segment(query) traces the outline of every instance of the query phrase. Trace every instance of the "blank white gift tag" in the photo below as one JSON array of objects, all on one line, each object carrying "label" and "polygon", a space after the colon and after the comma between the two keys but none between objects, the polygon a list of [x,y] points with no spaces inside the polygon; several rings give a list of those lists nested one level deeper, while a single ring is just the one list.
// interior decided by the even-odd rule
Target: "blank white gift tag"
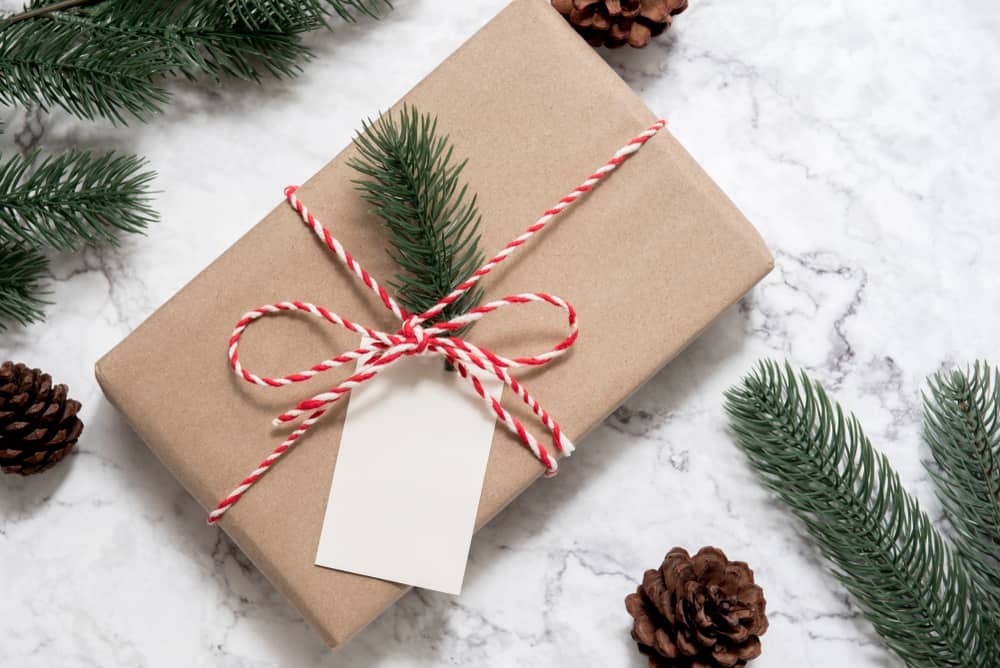
[{"label": "blank white gift tag", "polygon": [[[401,358],[351,393],[315,564],[326,567],[453,594],[460,594],[495,425],[495,416],[458,373],[445,370],[443,357],[431,355]],[[503,386],[497,379],[483,379],[485,390],[499,399]]]}]

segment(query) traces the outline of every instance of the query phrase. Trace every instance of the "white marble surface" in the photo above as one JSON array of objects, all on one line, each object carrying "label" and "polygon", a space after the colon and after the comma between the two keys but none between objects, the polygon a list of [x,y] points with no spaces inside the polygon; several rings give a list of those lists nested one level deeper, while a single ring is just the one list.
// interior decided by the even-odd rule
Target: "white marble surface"
[{"label": "white marble surface", "polygon": [[104,400],[93,378],[93,363],[273,206],[283,184],[308,177],[346,143],[358,119],[393,102],[503,6],[504,0],[449,2],[399,0],[389,18],[314,36],[318,56],[300,79],[263,85],[177,86],[174,106],[153,124],[117,130],[56,115],[43,119],[9,111],[3,151],[34,142],[52,150],[72,145],[119,148],[146,154],[158,172],[163,222],[120,248],[55,259],[48,323],[1,335],[0,355],[48,368],[82,400],[87,428],[77,456],[43,477],[0,479],[0,664],[13,667],[98,666],[644,666],[630,639],[622,599],[671,546],[714,544],[751,563],[768,596],[771,626],[758,667],[872,668],[897,666],[824,567],[798,525],[762,490],[725,430],[721,393],[762,356],[785,357],[811,371],[863,419],[870,435],[935,517],[941,516],[921,462],[929,456],[918,435],[921,379],[941,366],[986,357],[1000,363],[1000,285],[997,277],[1000,90],[1000,6],[992,0],[963,0],[937,5],[899,0],[776,0],[769,2],[695,0],[670,34],[645,51],[618,51],[607,57],[761,230],[778,258],[773,274],[591,436],[557,479],[536,485],[475,539],[465,593],[460,597],[414,592],[334,655],[224,536],[204,525],[203,514]]}]

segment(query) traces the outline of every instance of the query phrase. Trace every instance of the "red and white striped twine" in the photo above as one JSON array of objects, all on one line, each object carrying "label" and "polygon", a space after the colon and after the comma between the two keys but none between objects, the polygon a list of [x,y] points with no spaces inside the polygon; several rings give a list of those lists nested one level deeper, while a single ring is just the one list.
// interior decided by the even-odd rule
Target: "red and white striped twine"
[{"label": "red and white striped twine", "polygon": [[[377,295],[385,307],[401,321],[401,328],[395,333],[381,332],[351,321],[314,304],[295,301],[266,305],[246,313],[236,325],[229,342],[229,361],[234,372],[246,381],[260,386],[281,387],[308,380],[326,371],[364,358],[353,375],[332,388],[300,403],[274,420],[276,426],[306,416],[295,430],[210,513],[207,523],[214,524],[323,416],[330,407],[360,385],[376,376],[385,366],[403,357],[431,353],[442,355],[472,387],[497,417],[546,466],[546,476],[556,475],[558,462],[538,440],[485,389],[476,374],[485,372],[497,378],[520,398],[551,434],[553,445],[560,454],[569,455],[575,448],[557,423],[529,392],[508,371],[527,366],[542,366],[562,355],[574,344],[578,335],[577,316],[572,306],[561,298],[543,293],[528,293],[509,296],[478,306],[446,322],[422,326],[457,300],[521,246],[577,201],[638,150],[667,124],[661,119],[616,152],[611,159],[544,213],[542,217],[427,311],[419,315],[407,313],[296,197],[297,186],[289,186],[285,191],[286,198],[303,220],[337,257]],[[239,359],[239,341],[249,325],[263,316],[301,311],[368,338],[371,342],[298,372],[279,378],[262,377],[245,369]],[[568,332],[563,340],[547,352],[535,356],[512,358],[501,356],[451,334],[495,311],[509,306],[533,302],[542,303],[564,310],[567,316]]]}]

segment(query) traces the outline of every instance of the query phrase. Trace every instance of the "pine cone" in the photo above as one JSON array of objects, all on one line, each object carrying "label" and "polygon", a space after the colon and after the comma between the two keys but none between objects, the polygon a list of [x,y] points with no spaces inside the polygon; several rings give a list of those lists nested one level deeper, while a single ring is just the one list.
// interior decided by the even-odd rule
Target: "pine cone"
[{"label": "pine cone", "polygon": [[578,32],[593,46],[604,45],[613,49],[628,44],[633,47],[640,48],[646,46],[652,37],[663,33],[672,24],[672,17],[687,9],[688,0],[551,0],[553,6],[568,19]]},{"label": "pine cone", "polygon": [[627,612],[634,618],[632,636],[639,644],[639,650],[648,657],[649,668],[723,668],[742,667],[761,654],[760,636],[767,630],[766,603],[761,588],[755,584],[752,570],[743,562],[729,562],[722,551],[713,547],[704,547],[692,558],[685,549],[675,548],[668,553],[659,570],[646,570],[641,587],[625,599]]},{"label": "pine cone", "polygon": [[77,416],[81,406],[79,402],[67,398],[67,385],[53,385],[51,377],[38,369],[32,369],[23,364],[4,362],[0,367],[0,468],[5,473],[35,474],[47,470],[63,459],[74,447],[83,429],[83,424]]}]

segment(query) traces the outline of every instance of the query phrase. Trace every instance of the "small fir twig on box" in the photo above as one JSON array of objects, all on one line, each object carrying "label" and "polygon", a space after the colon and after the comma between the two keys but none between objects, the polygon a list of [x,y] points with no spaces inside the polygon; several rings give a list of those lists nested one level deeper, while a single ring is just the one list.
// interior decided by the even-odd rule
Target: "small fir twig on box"
[{"label": "small fir twig on box", "polygon": [[834,568],[834,574],[853,595],[886,643],[912,668],[995,666],[1000,658],[998,624],[977,588],[972,564],[951,549],[912,496],[905,491],[885,456],[875,452],[857,419],[829,400],[822,387],[804,375],[772,362],[764,362],[738,386],[727,392],[727,408],[737,441],[766,484],[799,516]]},{"label": "small fir twig on box", "polygon": [[[479,216],[475,198],[459,180],[466,162],[455,162],[448,137],[438,135],[436,118],[405,106],[397,115],[387,114],[365,124],[355,140],[359,155],[348,163],[364,177],[355,182],[364,199],[382,220],[392,246],[388,253],[400,268],[391,285],[401,305],[413,314],[424,313],[483,264],[483,256],[479,249]],[[480,302],[483,291],[478,287],[470,290],[430,322],[441,321],[463,313]]]}]

